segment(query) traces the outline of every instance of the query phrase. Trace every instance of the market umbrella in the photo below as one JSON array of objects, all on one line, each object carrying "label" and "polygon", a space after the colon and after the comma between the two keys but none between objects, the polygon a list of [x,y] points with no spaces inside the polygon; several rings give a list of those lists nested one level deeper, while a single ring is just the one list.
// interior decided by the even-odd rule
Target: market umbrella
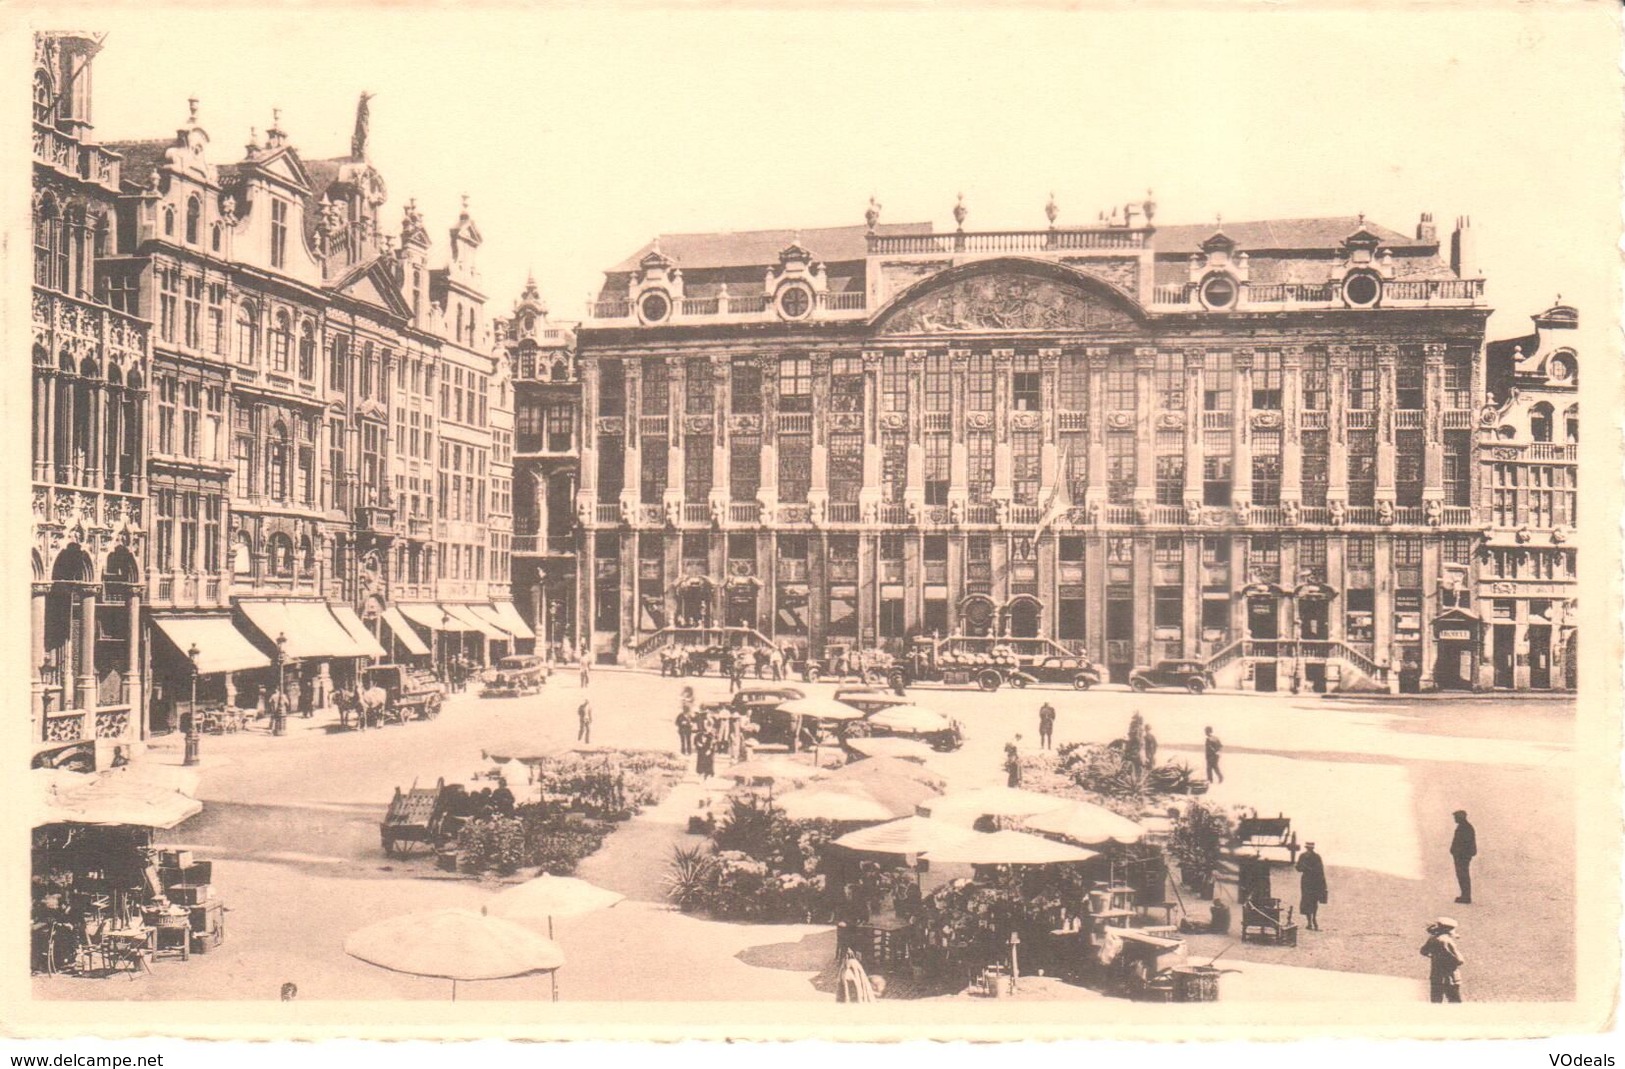
[{"label": "market umbrella", "polygon": [[861,719],[864,715],[862,710],[833,699],[814,697],[789,700],[777,706],[777,711],[795,716],[842,721]]},{"label": "market umbrella", "polygon": [[[612,907],[625,899],[624,895],[576,878],[545,874],[495,895],[486,908],[488,915],[518,922],[538,922],[545,918],[549,940],[554,937],[554,918],[577,916]],[[553,999],[557,1001],[557,972],[553,976]]]},{"label": "market umbrella", "polygon": [[973,833],[971,838],[925,852],[931,862],[974,864],[1039,865],[1083,861],[1098,856],[1095,851],[1015,831],[999,831],[988,833]]},{"label": "market umbrella", "polygon": [[118,780],[145,783],[167,790],[176,791],[189,797],[196,797],[201,778],[197,770],[176,765],[156,764],[148,760],[115,767],[105,774]]},{"label": "market umbrella", "polygon": [[947,782],[943,776],[921,764],[892,758],[881,757],[867,759],[848,764],[830,775],[829,782],[852,780],[864,781],[876,777],[882,777],[909,780],[931,787],[936,792],[944,790]]},{"label": "market umbrella", "polygon": [[788,818],[797,820],[816,819],[874,822],[886,821],[912,813],[920,803],[936,794],[932,788],[913,780],[873,777],[868,779],[825,782],[783,796],[776,803]]},{"label": "market umbrella", "polygon": [[902,855],[921,854],[940,848],[950,848],[980,834],[963,828],[919,816],[911,816],[851,832],[834,840],[835,844],[856,851]]},{"label": "market umbrella", "polygon": [[883,710],[868,717],[867,722],[872,725],[894,731],[917,733],[937,732],[951,729],[953,723],[948,717],[916,705],[904,705]]},{"label": "market umbrella", "polygon": [[935,752],[926,744],[913,739],[891,736],[880,737],[859,737],[846,739],[846,745],[848,749],[868,757],[889,757],[923,763],[933,757]]},{"label": "market umbrella", "polygon": [[755,758],[729,767],[726,774],[739,783],[767,783],[776,786],[788,784],[798,786],[828,775],[826,770],[784,758]]},{"label": "market umbrella", "polygon": [[488,759],[503,764],[516,760],[529,765],[560,754],[560,747],[538,738],[514,738],[497,740],[482,746],[482,754]]},{"label": "market umbrella", "polygon": [[107,825],[126,825],[159,829],[170,829],[202,811],[201,803],[172,789],[134,777],[108,773],[87,775],[56,770],[36,770],[32,775],[32,824],[36,827],[56,823]]},{"label": "market umbrella", "polygon": [[495,979],[558,970],[564,963],[564,954],[558,945],[514,921],[454,907],[400,915],[352,933],[345,941],[344,950],[352,956],[390,970],[415,975],[452,979],[452,996],[455,1001],[457,981]]},{"label": "market umbrella", "polygon": [[1025,818],[1023,822],[1028,829],[1058,835],[1081,844],[1099,844],[1109,842],[1124,844],[1137,842],[1144,836],[1144,829],[1134,822],[1094,803],[1077,801],[1058,809]]},{"label": "market umbrella", "polygon": [[985,816],[1019,818],[1052,811],[1066,804],[1065,800],[1052,795],[1015,788],[996,786],[949,792],[921,807],[921,814],[968,825]]}]

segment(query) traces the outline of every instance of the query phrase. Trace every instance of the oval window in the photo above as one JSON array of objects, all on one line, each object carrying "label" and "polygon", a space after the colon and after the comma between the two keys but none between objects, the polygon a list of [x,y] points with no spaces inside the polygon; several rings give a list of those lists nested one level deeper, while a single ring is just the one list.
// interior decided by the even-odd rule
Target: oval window
[{"label": "oval window", "polygon": [[791,286],[784,290],[780,298],[780,308],[785,317],[794,319],[801,318],[808,314],[811,308],[812,300],[811,293],[803,286]]},{"label": "oval window", "polygon": [[1201,299],[1205,306],[1214,310],[1229,308],[1235,304],[1238,296],[1238,289],[1234,280],[1227,275],[1217,274],[1208,277],[1201,285]]},{"label": "oval window", "polygon": [[663,321],[668,315],[670,311],[670,301],[663,293],[651,293],[643,296],[640,306],[642,318],[647,322],[653,323]]},{"label": "oval window", "polygon": [[1381,284],[1378,278],[1371,274],[1363,272],[1349,275],[1346,279],[1344,285],[1345,298],[1350,305],[1358,307],[1368,307],[1376,304],[1381,295]]}]

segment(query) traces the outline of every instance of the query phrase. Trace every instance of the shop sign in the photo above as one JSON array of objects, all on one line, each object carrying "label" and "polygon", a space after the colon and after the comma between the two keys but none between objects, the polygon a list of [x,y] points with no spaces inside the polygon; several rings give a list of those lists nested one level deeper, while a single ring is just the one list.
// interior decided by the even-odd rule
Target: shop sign
[{"label": "shop sign", "polygon": [[1438,637],[1441,641],[1472,641],[1472,635],[1470,631],[1465,629],[1444,629],[1439,632]]}]

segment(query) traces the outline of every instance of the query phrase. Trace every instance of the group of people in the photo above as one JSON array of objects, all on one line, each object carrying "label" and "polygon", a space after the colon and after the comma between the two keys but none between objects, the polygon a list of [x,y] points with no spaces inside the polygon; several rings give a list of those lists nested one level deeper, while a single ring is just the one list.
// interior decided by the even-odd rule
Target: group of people
[{"label": "group of people", "polygon": [[706,708],[697,704],[692,687],[684,687],[680,699],[680,707],[675,721],[681,754],[696,756],[696,773],[703,778],[715,776],[715,760],[718,753],[730,754],[735,761],[747,761],[754,746],[755,725],[745,722],[737,715]]},{"label": "group of people", "polygon": [[476,791],[459,792],[448,805],[448,815],[474,820],[485,819],[494,816],[513,817],[516,806],[516,798],[508,786],[506,778],[499,778],[497,788],[486,787]]}]

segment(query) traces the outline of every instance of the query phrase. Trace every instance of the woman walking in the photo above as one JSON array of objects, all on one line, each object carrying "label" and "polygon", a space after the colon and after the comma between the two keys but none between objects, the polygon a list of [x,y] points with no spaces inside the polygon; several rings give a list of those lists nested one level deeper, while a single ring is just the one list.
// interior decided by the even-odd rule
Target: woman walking
[{"label": "woman walking", "polygon": [[694,749],[696,756],[696,772],[703,779],[710,779],[715,773],[715,739],[708,726],[703,725],[694,739]]}]

